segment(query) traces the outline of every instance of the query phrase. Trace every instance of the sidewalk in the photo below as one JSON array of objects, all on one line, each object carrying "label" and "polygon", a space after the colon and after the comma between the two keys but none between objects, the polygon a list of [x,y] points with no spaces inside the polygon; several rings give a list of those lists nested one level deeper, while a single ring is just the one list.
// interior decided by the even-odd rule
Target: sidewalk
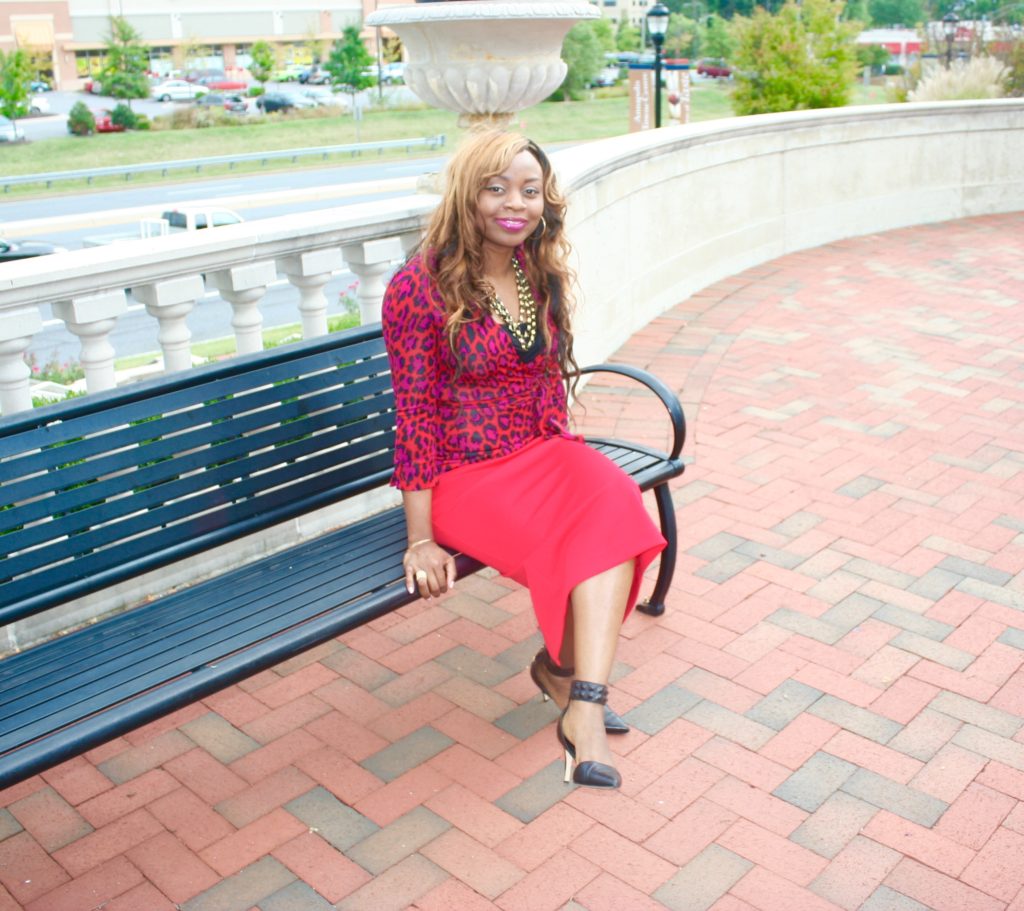
[{"label": "sidewalk", "polygon": [[[649,368],[680,392],[690,425],[688,473],[673,486],[682,537],[674,589],[662,619],[634,613],[623,630],[611,703],[635,728],[613,742],[625,787],[611,794],[565,786],[551,703],[542,703],[525,670],[539,643],[526,592],[493,574],[461,580],[451,596],[397,613],[0,794],[0,911],[253,911],[484,911],[753,911],[1024,911],[1024,244],[1024,212],[868,236],[785,257],[710,287],[634,335],[615,358]],[[657,404],[633,389],[591,385],[580,426],[663,443]]]}]

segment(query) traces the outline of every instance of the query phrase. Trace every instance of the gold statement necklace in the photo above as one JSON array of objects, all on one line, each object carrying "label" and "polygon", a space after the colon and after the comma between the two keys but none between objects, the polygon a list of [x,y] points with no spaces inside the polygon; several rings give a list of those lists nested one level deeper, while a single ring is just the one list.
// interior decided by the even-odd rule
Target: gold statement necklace
[{"label": "gold statement necklace", "polygon": [[513,256],[512,262],[516,283],[520,322],[515,322],[509,312],[495,292],[491,294],[488,303],[493,313],[499,317],[521,352],[530,352],[535,342],[537,331],[537,307],[526,276],[517,258]]}]

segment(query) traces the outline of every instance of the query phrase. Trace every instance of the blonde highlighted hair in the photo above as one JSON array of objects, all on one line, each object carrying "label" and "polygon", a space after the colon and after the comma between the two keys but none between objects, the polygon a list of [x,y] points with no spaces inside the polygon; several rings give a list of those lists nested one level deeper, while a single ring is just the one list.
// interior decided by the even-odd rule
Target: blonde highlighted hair
[{"label": "blonde highlighted hair", "polygon": [[424,260],[445,306],[448,338],[453,351],[462,325],[479,319],[486,309],[491,290],[484,278],[483,243],[477,220],[477,197],[490,179],[506,171],[514,158],[523,151],[529,152],[539,163],[543,178],[543,221],[523,245],[525,271],[538,297],[538,325],[550,346],[549,313],[558,333],[557,361],[562,377],[575,377],[579,371],[572,353],[571,311],[572,307],[570,288],[573,277],[566,263],[570,248],[564,234],[565,200],[560,192],[547,156],[533,141],[519,135],[497,129],[471,133],[457,149],[447,165],[442,199],[432,216],[423,241]]}]

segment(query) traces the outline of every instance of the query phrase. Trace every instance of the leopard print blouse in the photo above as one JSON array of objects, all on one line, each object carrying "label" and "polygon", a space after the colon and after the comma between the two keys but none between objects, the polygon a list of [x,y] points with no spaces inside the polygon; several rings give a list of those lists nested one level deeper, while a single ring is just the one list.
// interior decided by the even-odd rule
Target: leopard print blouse
[{"label": "leopard print blouse", "polygon": [[392,277],[383,300],[383,332],[391,366],[397,413],[394,475],[391,484],[406,491],[435,487],[442,473],[460,466],[507,455],[540,437],[569,436],[565,386],[560,377],[556,358],[557,334],[551,321],[552,348],[523,364],[507,332],[488,315],[463,327],[457,341],[461,371],[447,339],[443,306],[434,283],[420,255],[415,255]]}]

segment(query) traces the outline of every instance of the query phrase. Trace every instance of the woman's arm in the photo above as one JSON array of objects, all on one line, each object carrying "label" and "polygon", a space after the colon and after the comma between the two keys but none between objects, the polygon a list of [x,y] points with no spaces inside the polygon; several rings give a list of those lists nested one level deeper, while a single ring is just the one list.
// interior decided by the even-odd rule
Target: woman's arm
[{"label": "woman's arm", "polygon": [[439,358],[443,349],[440,343],[443,321],[424,285],[428,279],[418,262],[412,262],[398,273],[389,284],[382,306],[383,332],[391,366],[396,412],[395,468],[392,484],[402,489],[409,545],[403,559],[406,587],[411,594],[418,588],[425,599],[449,590],[455,579],[455,560],[434,542],[431,517],[432,490],[439,473],[437,451]]},{"label": "woman's arm", "polygon": [[[422,597],[427,598],[441,594],[454,586],[456,576],[455,559],[433,541],[432,522],[432,488],[421,490],[403,490],[403,506],[405,512],[409,545],[403,559],[407,589],[411,594],[418,588]],[[417,577],[417,572],[426,573],[426,577]]]}]

